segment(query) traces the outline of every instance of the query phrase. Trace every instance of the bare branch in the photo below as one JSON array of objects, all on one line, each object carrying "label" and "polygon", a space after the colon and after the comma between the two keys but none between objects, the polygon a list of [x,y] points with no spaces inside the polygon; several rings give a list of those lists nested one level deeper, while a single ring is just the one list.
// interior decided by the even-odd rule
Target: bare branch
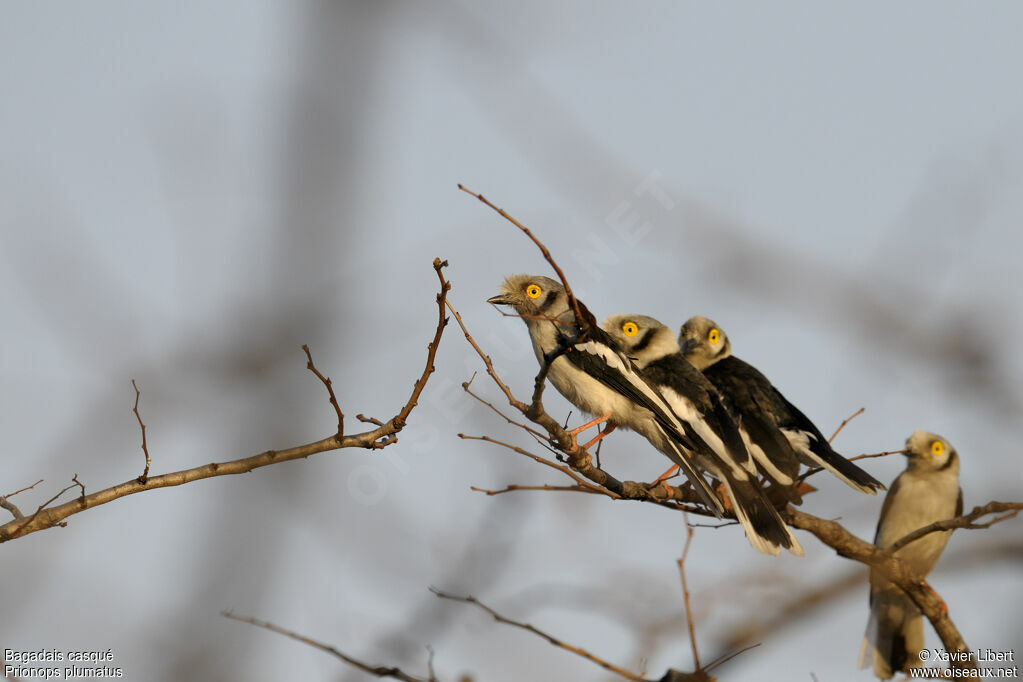
[{"label": "bare branch", "polygon": [[538,629],[531,625],[507,618],[478,600],[472,596],[459,596],[446,593],[434,587],[430,587],[431,591],[440,598],[474,605],[486,612],[498,622],[510,625],[527,631],[544,639],[554,646],[562,648],[586,659],[609,671],[636,682],[643,682],[643,678],[629,671],[614,665],[598,657],[579,647],[564,642],[545,632]]},{"label": "bare branch", "polygon": [[449,321],[444,312],[447,295],[451,288],[451,284],[445,280],[442,269],[448,265],[448,261],[435,258],[433,262],[433,266],[440,282],[440,291],[437,295],[436,300],[438,307],[438,321],[436,331],[432,340],[428,345],[428,352],[424,371],[415,383],[410,398],[397,415],[389,421],[396,433],[404,427],[407,417],[418,404],[418,400],[427,383],[429,377],[435,370],[434,361],[443,331]]},{"label": "bare branch", "polygon": [[[570,461],[568,466],[556,463],[526,450],[495,439],[488,436],[471,436],[459,433],[458,438],[470,440],[480,440],[502,446],[564,473],[590,492],[598,493],[614,499],[640,500],[650,502],[678,511],[685,511],[708,516],[714,516],[711,511],[693,504],[694,494],[680,487],[666,486],[660,483],[647,483],[632,481],[621,481],[594,466],[588,461],[582,464]],[[581,479],[577,473],[598,485],[592,485]]]},{"label": "bare branch", "polygon": [[[907,451],[904,448],[903,450],[891,451],[884,451],[879,453],[863,454],[848,458],[849,461],[855,461],[863,459],[883,457],[895,454],[903,454]],[[810,467],[795,480],[800,483],[809,477],[825,470],[823,467]]]},{"label": "bare branch", "polygon": [[5,542],[31,533],[58,525],[69,516],[129,495],[157,488],[181,485],[197,480],[219,476],[241,474],[266,466],[307,457],[323,452],[352,447],[381,449],[397,442],[397,435],[405,426],[407,417],[415,407],[429,377],[435,370],[434,363],[438,345],[447,322],[444,310],[450,283],[445,280],[442,270],[448,263],[435,258],[433,266],[440,281],[440,291],[437,295],[438,319],[436,331],[429,345],[424,371],[414,384],[410,397],[396,415],[372,430],[351,435],[336,434],[317,441],[281,450],[271,450],[241,459],[213,463],[162,475],[149,477],[143,482],[137,478],[87,495],[83,494],[79,499],[51,508],[47,506],[78,482],[63,490],[44,504],[29,518],[17,518],[0,526],[0,542]]},{"label": "bare branch", "polygon": [[[505,211],[488,200],[482,194],[471,191],[459,183],[458,188],[463,191],[478,199],[521,230],[538,247],[545,258],[555,271],[564,287],[571,308],[575,316],[576,321],[581,325],[595,324],[595,322],[585,318],[581,313],[578,302],[575,297],[564,273],[554,259],[545,245],[525,226]],[[584,325],[582,337],[585,337],[586,329]]]},{"label": "bare branch", "polygon": [[511,484],[500,490],[487,489],[471,486],[470,489],[491,496],[517,491],[558,491],[579,492],[591,494],[607,494],[604,490],[587,487],[580,485],[569,486],[541,485],[523,485]]},{"label": "bare branch", "polygon": [[608,495],[618,500],[620,496],[608,490],[589,484],[568,466],[562,465],[530,452],[522,448],[500,441],[489,436],[474,436],[458,433],[459,438],[465,440],[480,440],[504,447],[529,458],[539,463],[562,472],[576,482],[579,486],[587,488],[594,492]]},{"label": "bare branch", "polygon": [[35,483],[3,496],[0,496],[0,507],[6,509],[11,512],[15,519],[22,519],[24,517],[19,508],[8,500],[9,498],[20,493],[33,488],[44,481],[40,479]]},{"label": "bare branch", "polygon": [[761,643],[757,642],[732,653],[724,655],[712,661],[704,671],[708,672],[744,653],[760,646],[761,646]]},{"label": "bare branch", "polygon": [[432,651],[430,659],[430,668],[431,672],[428,678],[417,677],[404,672],[399,668],[391,666],[373,666],[352,657],[329,645],[280,627],[270,622],[256,619],[252,617],[239,616],[229,611],[225,611],[220,614],[227,618],[257,626],[288,637],[330,654],[340,659],[346,663],[368,674],[381,678],[392,678],[408,682],[436,682],[436,678],[432,673]]},{"label": "bare branch", "polygon": [[[852,534],[837,522],[825,520],[797,510],[790,505],[784,512],[784,517],[793,526],[810,532],[841,556],[866,564],[879,572],[888,580],[902,589],[930,622],[941,639],[946,652],[969,652],[968,647],[950,617],[942,599],[924,579],[918,576],[901,560]],[[973,668],[976,664],[971,660],[952,660],[952,666],[959,668]],[[959,658],[969,659],[973,657],[964,656]]]},{"label": "bare branch", "polygon": [[[463,390],[479,402],[489,408],[510,424],[521,428],[529,433],[529,434],[542,439],[546,438],[542,433],[530,427],[526,424],[513,420],[490,402],[484,399],[473,391],[470,387],[477,374],[475,372],[472,377],[466,382],[462,383]],[[563,425],[562,428],[567,428],[567,425]]]},{"label": "bare branch", "polygon": [[484,362],[487,372],[502,391],[511,405],[520,411],[524,413],[528,406],[515,398],[510,389],[500,378],[495,371],[490,357],[486,355],[473,338],[467,329],[459,313],[453,306],[450,301],[446,301],[447,307],[454,316],[466,339]]},{"label": "bare branch", "polygon": [[337,436],[340,438],[344,435],[344,415],[341,410],[332,386],[332,381],[329,377],[325,377],[316,367],[312,358],[310,350],[307,344],[303,344],[301,348],[305,353],[307,357],[307,367],[324,385],[328,391],[329,401],[336,413],[338,420]]},{"label": "bare branch", "polygon": [[0,497],[0,508],[3,508],[9,511],[15,519],[19,519],[24,518],[24,516],[18,507],[14,504],[8,501],[7,497]]},{"label": "bare branch", "polygon": [[151,458],[148,450],[146,438],[146,427],[142,420],[138,408],[140,396],[140,391],[134,378],[131,382],[136,394],[133,411],[138,421],[141,430],[142,438],[142,442],[141,447],[144,454],[145,464],[143,473],[138,477],[138,481],[143,484],[146,482],[151,464]]},{"label": "bare branch", "polygon": [[828,443],[832,443],[835,438],[848,423],[856,417],[860,415],[865,411],[865,407],[861,407],[855,412],[847,418],[843,420],[836,430],[828,440]]},{"label": "bare branch", "polygon": [[81,495],[79,499],[84,499],[86,495],[85,485],[79,481],[77,477],[77,473],[75,473],[72,479],[73,483],[78,486],[81,490]]},{"label": "bare branch", "polygon": [[879,453],[863,454],[849,458],[849,461],[853,461],[870,458],[875,458],[888,456],[894,454],[905,454],[908,450],[902,449],[895,451],[884,451]]},{"label": "bare branch", "polygon": [[[904,536],[884,549],[893,554],[898,550],[912,542],[924,536],[934,532],[951,530],[960,528],[971,529],[984,529],[1002,521],[1015,517],[1023,507],[1023,503],[1006,503],[993,501],[983,506],[977,506],[968,514],[949,519],[936,522],[918,529]],[[984,516],[1002,512],[1009,512],[984,523],[975,523],[976,520]]]},{"label": "bare branch", "polygon": [[683,513],[683,518],[685,522],[687,535],[682,554],[677,563],[683,591],[685,615],[688,627],[690,641],[696,670],[700,670],[701,668],[695,634],[695,631],[690,601],[690,595],[687,583],[684,564],[688,555],[694,534],[693,528],[689,523],[687,514]]},{"label": "bare branch", "polygon": [[[21,519],[23,522],[20,527],[30,526],[37,519],[47,506],[59,498],[67,491],[77,486],[81,487],[83,494],[77,501],[67,503],[60,508],[70,505],[79,505],[85,503],[84,487],[77,479],[77,474],[74,474],[73,483],[67,486],[37,508],[36,512],[32,516],[27,519]],[[0,541],[5,541],[2,534],[4,529],[13,524],[18,524],[19,519],[0,526]]]}]

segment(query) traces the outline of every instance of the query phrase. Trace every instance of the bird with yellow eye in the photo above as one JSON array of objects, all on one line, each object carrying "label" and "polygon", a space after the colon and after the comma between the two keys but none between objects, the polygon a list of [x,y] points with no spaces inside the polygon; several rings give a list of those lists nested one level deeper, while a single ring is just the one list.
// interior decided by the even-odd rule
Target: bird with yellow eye
[{"label": "bird with yellow eye", "polygon": [[[960,466],[958,454],[945,438],[933,433],[916,431],[906,440],[907,467],[892,484],[882,506],[874,542],[879,548],[886,548],[913,531],[938,521],[954,518],[962,514],[963,502],[958,476]],[[872,569],[870,579],[870,616],[860,655],[860,668],[872,663],[876,677],[888,680],[895,673],[922,665],[919,655],[924,646],[922,615],[906,594]],[[935,565],[949,538],[951,531],[941,531],[928,534],[898,549],[893,555],[903,560],[920,578],[925,577]]]},{"label": "bird with yellow eye", "polygon": [[802,555],[802,548],[758,485],[757,472],[737,425],[723,403],[717,389],[697,370],[685,360],[673,331],[649,315],[611,315],[601,326],[637,367],[641,376],[658,390],[687,429],[687,434],[694,445],[693,453],[699,466],[720,480],[750,543],[761,552],[777,554],[781,546],[798,555]]},{"label": "bird with yellow eye", "polygon": [[491,304],[511,306],[526,324],[537,360],[541,366],[548,366],[547,378],[568,401],[596,419],[568,432],[574,438],[584,430],[605,421],[605,429],[582,448],[588,448],[617,427],[633,429],[642,435],[684,471],[700,497],[716,515],[722,514],[723,506],[689,455],[693,447],[685,426],[659,393],[641,377],[633,364],[612,339],[598,326],[594,317],[581,301],[576,300],[581,319],[577,320],[562,284],[550,278],[536,275],[513,275],[506,278],[498,295],[487,299]]},{"label": "bird with yellow eye", "polygon": [[[736,421],[741,424],[741,432],[751,454],[764,475],[783,487],[792,485],[798,475],[800,462],[825,468],[854,489],[870,494],[884,489],[884,485],[864,470],[834,451],[828,441],[812,421],[790,402],[785,397],[761,371],[732,354],[731,341],[718,324],[706,317],[696,316],[686,321],[680,330],[679,341],[684,357],[717,388]],[[790,498],[798,498],[798,492],[788,487]]]}]

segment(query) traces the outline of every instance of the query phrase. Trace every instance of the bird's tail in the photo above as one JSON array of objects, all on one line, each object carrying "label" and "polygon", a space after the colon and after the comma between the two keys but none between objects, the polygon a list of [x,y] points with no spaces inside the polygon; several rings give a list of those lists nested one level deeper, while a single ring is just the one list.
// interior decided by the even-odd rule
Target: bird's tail
[{"label": "bird's tail", "polygon": [[797,452],[817,465],[829,471],[852,488],[868,494],[875,494],[879,490],[885,490],[886,486],[864,470],[833,450],[829,444],[817,436],[806,431],[787,430],[783,431]]},{"label": "bird's tail", "polygon": [[777,556],[783,547],[798,557],[803,555],[803,548],[758,486],[748,479],[736,479],[726,468],[720,477],[725,487],[737,518],[743,527],[748,540],[752,546],[763,553]]},{"label": "bird's tail", "polygon": [[899,589],[891,585],[872,588],[871,603],[871,613],[861,649],[858,665],[861,669],[872,664],[875,675],[881,679],[890,679],[894,674],[920,665],[919,653],[923,647],[922,619],[919,610]]}]

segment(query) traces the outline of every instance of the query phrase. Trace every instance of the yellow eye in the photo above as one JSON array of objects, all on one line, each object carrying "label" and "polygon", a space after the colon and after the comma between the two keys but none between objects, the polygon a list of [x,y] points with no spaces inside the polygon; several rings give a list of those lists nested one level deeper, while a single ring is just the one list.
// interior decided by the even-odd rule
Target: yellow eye
[{"label": "yellow eye", "polygon": [[638,332],[638,326],[633,322],[629,321],[624,323],[621,328],[624,334],[628,337],[634,337]]},{"label": "yellow eye", "polygon": [[531,284],[526,287],[525,291],[528,297],[532,299],[536,299],[541,295],[542,291],[541,287],[535,284]]},{"label": "yellow eye", "polygon": [[943,454],[944,450],[944,444],[940,441],[933,441],[930,447],[931,451],[935,456],[939,456]]},{"label": "yellow eye", "polygon": [[714,345],[718,343],[720,339],[720,331],[716,328],[712,328],[708,334],[708,340],[710,344]]}]

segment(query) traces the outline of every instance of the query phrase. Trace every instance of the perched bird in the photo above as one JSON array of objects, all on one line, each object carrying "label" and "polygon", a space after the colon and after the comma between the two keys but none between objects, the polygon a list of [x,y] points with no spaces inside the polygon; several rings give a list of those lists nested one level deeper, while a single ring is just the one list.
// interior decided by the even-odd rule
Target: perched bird
[{"label": "perched bird", "polygon": [[581,301],[576,300],[581,320],[577,320],[563,285],[547,277],[531,275],[512,275],[503,282],[500,294],[489,299],[489,303],[514,307],[528,328],[535,354],[541,366],[549,366],[547,377],[555,387],[570,403],[598,419],[569,432],[573,434],[600,421],[606,421],[607,425],[599,438],[619,426],[637,431],[683,470],[704,502],[720,516],[723,506],[688,454],[694,448],[685,426],[659,393],[642,378],[629,359],[597,324],[595,319]]},{"label": "perched bird", "polygon": [[761,372],[751,365],[732,355],[730,341],[718,325],[704,316],[691,317],[682,327],[679,340],[685,358],[718,388],[742,429],[742,433],[752,455],[765,474],[783,486],[792,484],[797,476],[800,461],[825,468],[853,488],[871,495],[886,488],[883,484],[865,471],[834,451],[816,426],[781,394]]},{"label": "perched bird", "polygon": [[722,402],[717,389],[683,357],[679,344],[671,329],[651,317],[640,315],[614,315],[606,319],[602,327],[618,344],[639,370],[641,376],[658,390],[692,435],[697,463],[721,481],[751,544],[763,553],[778,554],[780,546],[798,555],[804,554],[801,546],[762,492],[757,479],[757,472],[738,428]]},{"label": "perched bird", "polygon": [[[883,503],[874,542],[880,548],[886,548],[913,531],[939,521],[961,516],[963,501],[958,479],[960,465],[957,453],[947,440],[937,435],[917,430],[906,440],[907,469],[896,478]],[[920,665],[919,653],[924,645],[921,613],[901,589],[886,581],[872,570],[870,577],[870,615],[859,661],[860,667],[867,667],[868,655],[872,654],[874,672],[880,679],[890,679],[894,673]],[[937,531],[924,536],[897,550],[894,555],[906,562],[918,576],[923,577],[932,569],[948,541],[951,531]]]}]

